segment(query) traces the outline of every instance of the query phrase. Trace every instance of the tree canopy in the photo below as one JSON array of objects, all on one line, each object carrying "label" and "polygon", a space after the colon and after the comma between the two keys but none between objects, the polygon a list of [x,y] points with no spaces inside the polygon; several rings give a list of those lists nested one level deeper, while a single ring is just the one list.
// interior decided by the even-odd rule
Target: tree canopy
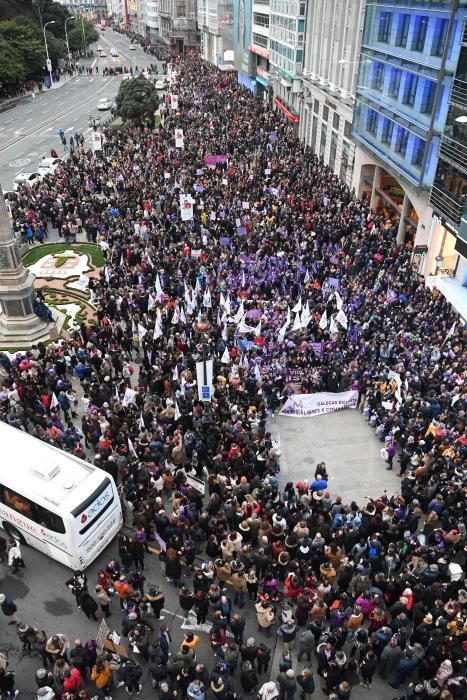
[{"label": "tree canopy", "polygon": [[147,120],[153,121],[155,112],[159,105],[159,100],[156,89],[152,83],[143,76],[138,76],[121,82],[118,94],[116,100],[116,113],[125,121],[131,121],[137,125],[141,125]]}]

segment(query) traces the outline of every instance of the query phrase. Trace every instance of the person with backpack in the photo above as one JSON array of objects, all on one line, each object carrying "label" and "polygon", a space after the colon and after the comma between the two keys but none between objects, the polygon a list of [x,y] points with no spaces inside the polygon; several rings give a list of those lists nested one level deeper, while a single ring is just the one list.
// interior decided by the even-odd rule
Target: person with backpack
[{"label": "person with backpack", "polygon": [[0,596],[0,605],[3,613],[9,620],[8,625],[20,623],[17,613],[17,607],[15,603],[11,597],[2,593]]},{"label": "person with backpack", "polygon": [[125,684],[125,688],[128,695],[132,695],[134,690],[138,693],[140,693],[142,689],[142,684],[141,686],[140,681],[142,674],[142,669],[140,665],[132,661],[128,660],[123,667],[123,677]]}]

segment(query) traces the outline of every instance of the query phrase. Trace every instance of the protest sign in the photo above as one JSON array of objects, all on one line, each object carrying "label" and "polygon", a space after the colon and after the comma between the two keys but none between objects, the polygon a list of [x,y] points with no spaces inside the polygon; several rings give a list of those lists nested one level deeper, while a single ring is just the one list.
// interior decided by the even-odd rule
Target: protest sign
[{"label": "protest sign", "polygon": [[289,397],[280,412],[280,415],[296,417],[310,417],[334,412],[348,408],[356,408],[358,399],[358,391],[346,391],[348,392],[334,393],[323,392],[312,394],[297,394]]}]

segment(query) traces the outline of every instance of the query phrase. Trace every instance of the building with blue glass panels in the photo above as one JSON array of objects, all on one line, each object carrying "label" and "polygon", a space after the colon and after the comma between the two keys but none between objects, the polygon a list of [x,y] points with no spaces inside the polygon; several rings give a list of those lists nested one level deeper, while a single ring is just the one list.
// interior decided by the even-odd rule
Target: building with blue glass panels
[{"label": "building with blue glass panels", "polygon": [[[400,215],[399,242],[411,235],[419,249],[428,245],[432,228],[433,211],[429,201],[430,190],[436,178],[441,139],[444,133],[452,90],[462,47],[467,13],[467,0],[368,0],[366,8],[352,130],[352,134],[357,146],[353,183],[358,193],[367,195],[375,208],[386,208]],[[426,256],[420,258],[421,269],[426,265]]]}]

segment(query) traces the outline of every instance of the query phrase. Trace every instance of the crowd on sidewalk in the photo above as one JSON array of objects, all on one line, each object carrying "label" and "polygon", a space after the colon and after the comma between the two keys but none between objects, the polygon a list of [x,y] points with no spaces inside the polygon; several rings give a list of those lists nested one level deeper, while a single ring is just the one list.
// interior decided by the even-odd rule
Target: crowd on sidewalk
[{"label": "crowd on sidewalk", "polygon": [[[124,630],[142,665],[147,664],[161,699],[176,697],[229,699],[258,692],[260,700],[306,698],[322,689],[332,700],[349,698],[356,683],[370,689],[376,672],[406,698],[462,700],[467,692],[466,508],[465,333],[456,314],[440,294],[431,292],[412,269],[410,244],[396,245],[397,222],[386,212],[372,212],[307,148],[302,147],[290,125],[227,75],[194,56],[174,58],[176,110],[167,97],[159,129],[107,130],[105,152],[95,157],[80,145],[58,171],[19,196],[12,212],[16,229],[58,219],[71,228],[79,219],[88,236],[102,247],[106,262],[98,279],[91,282],[99,323],[85,325],[69,340],[33,347],[26,357],[1,357],[0,416],[14,426],[82,456],[92,451],[94,462],[114,476],[135,537],[119,541],[119,561],[109,561],[101,583],[89,593],[80,571],[74,576],[87,595],[79,605],[93,617],[111,588],[121,603]],[[292,392],[291,375],[301,392],[359,390],[359,407],[381,441],[388,468],[399,462],[400,492],[350,503],[330,491],[327,465],[310,465],[310,480],[280,487],[280,450],[268,431],[267,420]],[[196,633],[174,651],[159,616],[160,590],[144,591],[144,547],[158,538],[167,545],[162,557],[167,582],[179,588],[180,608],[196,615],[198,625],[211,622],[212,669],[196,662]],[[80,669],[56,634],[69,686],[55,684],[55,696],[84,697],[76,672],[90,672],[100,695],[109,696],[111,680],[139,693],[139,670],[118,676],[122,660],[92,656]],[[204,356],[214,360],[212,401],[199,401],[195,366]],[[278,675],[267,681],[273,634],[283,651]],[[243,640],[244,608],[255,611],[258,635]],[[75,382],[81,382],[85,415],[77,425]],[[205,497],[188,485],[189,475],[206,481]],[[192,587],[182,586],[184,567],[193,570]],[[183,149],[175,146],[175,129],[183,129]]]}]

